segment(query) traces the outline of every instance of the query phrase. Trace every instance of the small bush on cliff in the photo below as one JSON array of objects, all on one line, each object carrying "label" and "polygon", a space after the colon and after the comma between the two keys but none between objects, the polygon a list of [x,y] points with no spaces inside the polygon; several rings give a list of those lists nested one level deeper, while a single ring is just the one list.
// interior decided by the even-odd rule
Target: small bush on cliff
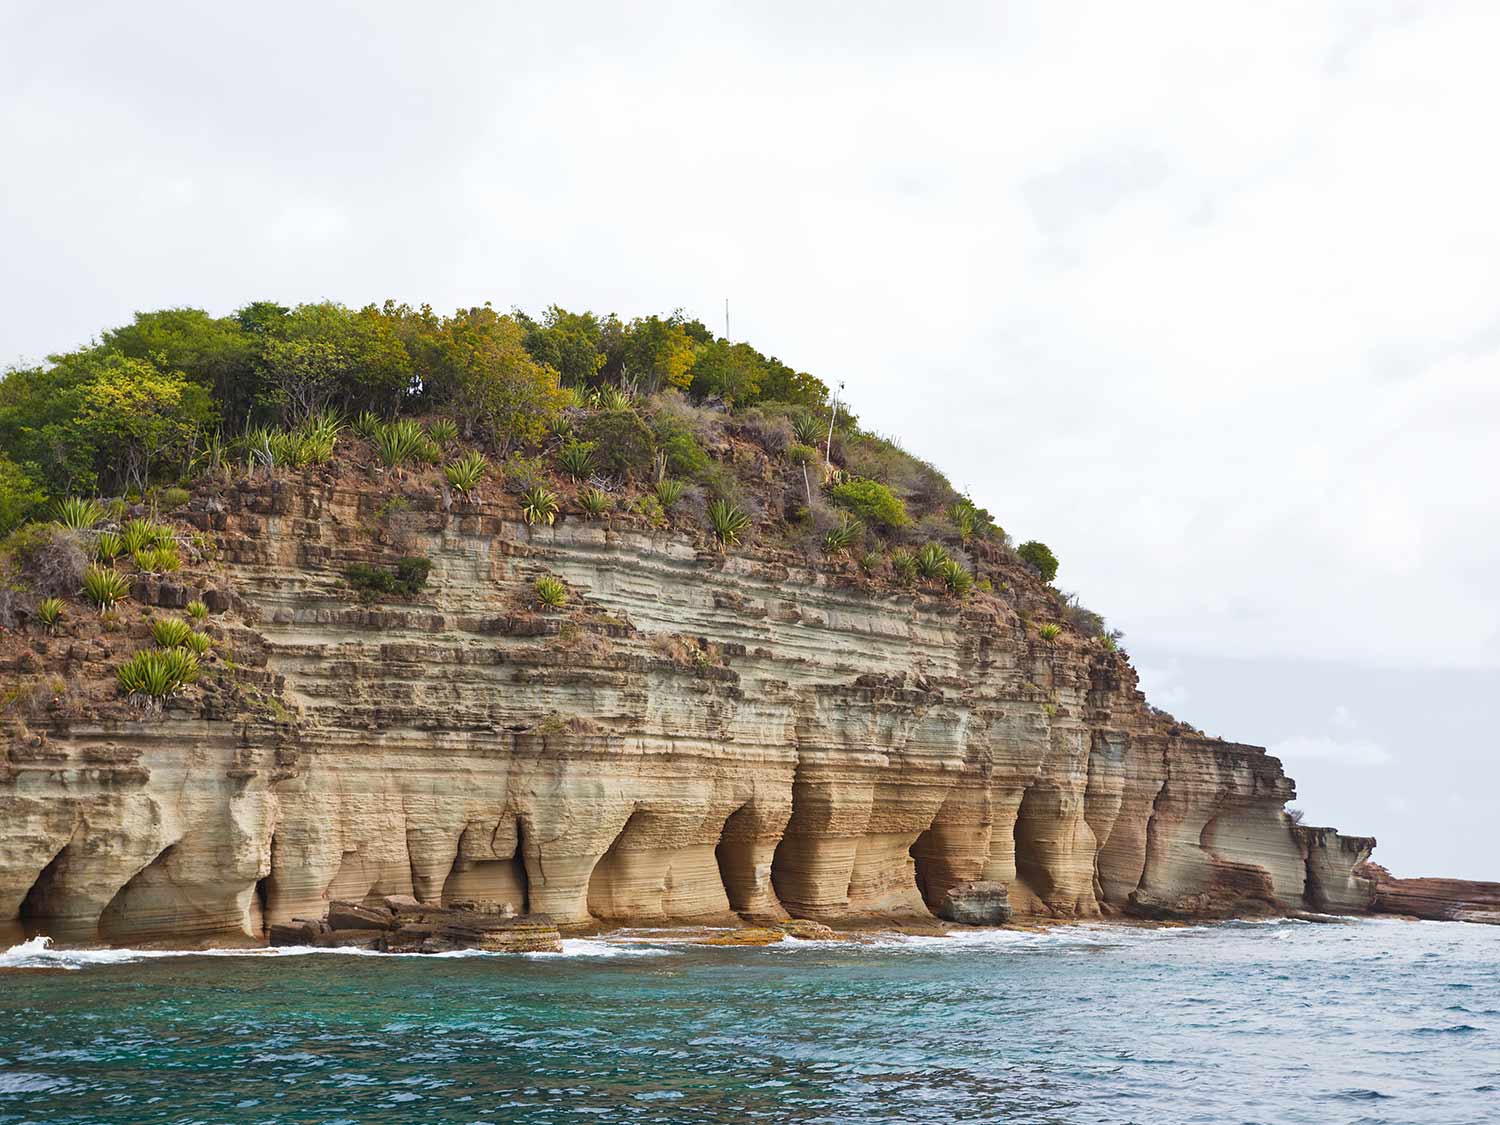
[{"label": "small bush on cliff", "polygon": [[73,530],[86,530],[91,529],[103,520],[105,515],[104,510],[98,502],[92,499],[71,497],[59,501],[55,508],[55,520],[64,527]]},{"label": "small bush on cliff", "polygon": [[1034,569],[1044,581],[1049,583],[1053,581],[1057,573],[1059,565],[1057,558],[1045,544],[1038,541],[1032,540],[1024,543],[1016,550],[1021,559]]},{"label": "small bush on cliff", "polygon": [[182,619],[162,617],[152,621],[150,631],[154,641],[161,648],[174,648],[184,646],[194,630]]},{"label": "small bush on cliff", "polygon": [[949,590],[956,595],[961,597],[967,594],[973,586],[974,582],[972,574],[958,561],[950,558],[944,565],[942,571],[942,577]]},{"label": "small bush on cliff", "polygon": [[873,480],[859,479],[836,485],[829,491],[829,496],[835,503],[852,511],[869,523],[892,529],[902,527],[911,522],[904,505],[885,485]]},{"label": "small bush on cliff", "polygon": [[190,619],[196,621],[200,621],[206,618],[209,612],[206,604],[201,600],[195,599],[186,605],[185,610]]},{"label": "small bush on cliff", "polygon": [[476,450],[448,464],[444,470],[446,479],[455,490],[467,496],[476,488],[488,469],[488,462],[484,455]]},{"label": "small bush on cliff", "polygon": [[829,530],[825,535],[823,543],[824,552],[831,556],[837,556],[845,552],[862,534],[864,529],[861,521],[846,514],[839,525]]},{"label": "small bush on cliff", "polygon": [[1041,625],[1038,629],[1038,634],[1041,639],[1050,643],[1054,641],[1061,635],[1062,629],[1061,625],[1049,622]]},{"label": "small bush on cliff", "polygon": [[130,582],[124,575],[114,570],[95,565],[87,568],[82,577],[82,594],[102,611],[110,608],[128,596],[130,591]]},{"label": "small bush on cliff", "polygon": [[581,490],[578,495],[578,500],[586,516],[591,519],[601,518],[609,509],[611,505],[611,499],[608,494],[597,488],[589,487]]},{"label": "small bush on cliff", "polygon": [[564,582],[552,576],[544,576],[537,579],[534,586],[536,596],[540,605],[549,609],[559,609],[564,607],[568,600],[568,591]]},{"label": "small bush on cliff", "polygon": [[564,445],[558,453],[558,465],[574,481],[585,480],[594,470],[594,443],[572,440]]},{"label": "small bush on cliff", "polygon": [[345,570],[345,578],[352,586],[368,595],[389,594],[412,597],[426,586],[432,562],[424,556],[409,556],[399,560],[393,570],[365,564],[354,564]]},{"label": "small bush on cliff", "polygon": [[944,579],[946,572],[946,566],[951,560],[946,550],[938,543],[929,542],[920,547],[914,557],[914,564],[917,572],[923,579]]},{"label": "small bush on cliff", "polygon": [[61,599],[54,597],[49,597],[42,600],[38,605],[36,611],[37,620],[51,633],[63,616],[64,604]]},{"label": "small bush on cliff", "polygon": [[629,409],[603,410],[587,420],[580,426],[581,438],[593,444],[600,471],[615,477],[641,476],[651,467],[654,451],[653,433],[636,413]]},{"label": "small bush on cliff", "polygon": [[661,505],[664,511],[670,512],[683,498],[686,492],[686,486],[684,482],[675,478],[667,477],[658,481],[654,490],[654,494]]},{"label": "small bush on cliff", "polygon": [[135,654],[117,669],[117,679],[121,688],[133,702],[159,705],[161,701],[180,691],[184,686],[197,680],[200,671],[196,654],[180,648],[143,650]]},{"label": "small bush on cliff", "polygon": [[736,505],[721,499],[717,499],[709,503],[707,511],[709,522],[715,538],[722,549],[739,543],[744,532],[748,529],[750,522],[749,516]]},{"label": "small bush on cliff", "polygon": [[118,533],[111,531],[102,531],[96,536],[94,548],[94,558],[102,563],[110,564],[121,555],[124,549],[121,537]]},{"label": "small bush on cliff", "polygon": [[907,551],[894,551],[891,556],[891,565],[898,582],[906,586],[914,585],[918,577],[918,565],[916,559]]},{"label": "small bush on cliff", "polygon": [[525,491],[522,501],[522,515],[527,524],[543,523],[550,526],[554,523],[558,510],[558,498],[555,493],[541,486],[537,486]]}]

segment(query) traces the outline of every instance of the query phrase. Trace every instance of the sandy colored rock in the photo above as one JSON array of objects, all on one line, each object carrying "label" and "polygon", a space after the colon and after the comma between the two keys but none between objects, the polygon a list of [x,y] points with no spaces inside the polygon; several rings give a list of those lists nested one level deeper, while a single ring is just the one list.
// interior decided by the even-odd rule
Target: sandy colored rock
[{"label": "sandy colored rock", "polygon": [[[680,533],[563,518],[553,527],[528,527],[501,501],[445,509],[438,494],[411,492],[391,515],[391,481],[335,470],[314,478],[239,478],[194,515],[218,540],[216,624],[234,658],[233,692],[194,689],[152,718],[113,702],[6,733],[0,784],[0,940],[43,931],[64,942],[226,941],[289,935],[294,917],[325,918],[338,901],[340,930],[385,908],[421,942],[445,942],[443,908],[480,901],[517,920],[545,913],[559,928],[627,924],[733,925],[740,919],[925,920],[976,885],[999,885],[1015,916],[1074,919],[1127,910],[1160,918],[1368,907],[1375,884],[1354,872],[1375,842],[1293,824],[1282,811],[1295,787],[1263,749],[1207,738],[1148,708],[1124,657],[1072,634],[1044,643],[1022,619],[1046,597],[1033,576],[1003,552],[984,564],[1006,596],[939,597],[871,588],[811,559],[748,546],[725,556]],[[430,587],[408,602],[360,603],[341,576],[355,562],[386,564],[406,553],[431,559]],[[536,615],[530,586],[540,574],[561,576],[575,596],[566,615]],[[69,665],[70,674],[112,677],[108,663]]]},{"label": "sandy colored rock", "polygon": [[788,935],[784,930],[758,927],[744,927],[726,933],[713,935],[702,940],[700,944],[718,946],[762,946],[782,941]]}]

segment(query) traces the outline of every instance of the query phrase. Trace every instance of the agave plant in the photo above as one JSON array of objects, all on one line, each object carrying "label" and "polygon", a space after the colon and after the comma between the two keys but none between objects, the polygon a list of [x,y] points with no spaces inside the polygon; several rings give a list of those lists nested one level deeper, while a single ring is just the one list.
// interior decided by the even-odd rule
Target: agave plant
[{"label": "agave plant", "polygon": [[585,479],[593,472],[595,465],[593,452],[595,447],[594,443],[574,440],[566,443],[558,453],[558,465],[571,478],[576,481]]},{"label": "agave plant", "polygon": [[973,503],[966,499],[962,499],[953,505],[950,515],[961,540],[966,543],[976,534],[980,526],[980,517],[977,509]]},{"label": "agave plant", "polygon": [[942,571],[943,580],[951,592],[960,597],[968,593],[975,583],[972,574],[956,560],[950,558],[944,565]]},{"label": "agave plant", "polygon": [[212,638],[204,632],[193,630],[188,633],[180,646],[200,657],[207,653],[214,643]]},{"label": "agave plant", "polygon": [[472,493],[489,468],[489,464],[484,455],[476,450],[448,464],[444,470],[445,477],[453,488],[466,496]]},{"label": "agave plant", "polygon": [[358,414],[350,426],[359,437],[372,441],[382,425],[381,419],[374,411],[366,410]]},{"label": "agave plant", "polygon": [[686,492],[686,486],[683,481],[673,478],[664,477],[657,482],[654,491],[655,495],[664,510],[669,511],[682,500]]},{"label": "agave plant", "polygon": [[928,542],[918,549],[914,557],[917,573],[924,579],[940,579],[944,577],[945,567],[950,558],[945,548],[934,542]]},{"label": "agave plant", "polygon": [[102,611],[109,609],[129,595],[130,589],[130,582],[124,575],[110,568],[100,566],[96,564],[88,567],[84,572],[82,594]]},{"label": "agave plant", "polygon": [[882,557],[879,551],[871,550],[860,555],[856,561],[861,571],[867,575],[875,573],[879,569]]},{"label": "agave plant", "polygon": [[39,621],[45,626],[49,633],[53,631],[63,616],[64,604],[62,600],[56,597],[47,597],[37,604],[36,615]]},{"label": "agave plant", "polygon": [[632,399],[624,390],[613,385],[605,385],[598,388],[592,396],[593,404],[597,410],[614,411],[630,409],[632,405]]},{"label": "agave plant", "polygon": [[826,430],[825,424],[816,416],[809,414],[799,414],[792,417],[793,432],[798,443],[816,448],[822,445]]},{"label": "agave plant", "polygon": [[92,528],[104,519],[106,513],[103,507],[93,499],[71,497],[61,500],[56,504],[54,517],[56,522],[67,528],[75,530],[87,530]]},{"label": "agave plant", "polygon": [[135,702],[158,704],[198,678],[199,672],[198,658],[195,654],[180,648],[138,651],[117,669],[117,680],[122,690]]},{"label": "agave plant", "polygon": [[710,525],[715,538],[722,548],[737,544],[750,524],[750,518],[740,507],[722,499],[717,499],[709,503],[707,512]]},{"label": "agave plant", "polygon": [[427,434],[430,440],[441,446],[453,443],[458,439],[458,427],[452,419],[440,418],[432,421],[427,427]]},{"label": "agave plant", "polygon": [[893,551],[891,557],[892,569],[898,581],[902,584],[908,586],[915,584],[918,576],[918,565],[916,559],[908,551]]},{"label": "agave plant", "polygon": [[551,526],[554,522],[558,511],[558,496],[547,488],[537,485],[528,489],[523,493],[522,504],[522,516],[528,524],[544,523]]},{"label": "agave plant", "polygon": [[110,564],[123,553],[124,549],[121,537],[118,533],[111,531],[101,531],[95,539],[94,552],[95,558],[100,562]]},{"label": "agave plant", "polygon": [[400,420],[381,427],[375,434],[376,451],[385,467],[397,467],[410,462],[426,459],[433,445],[419,424],[410,420]]},{"label": "agave plant", "polygon": [[175,546],[169,545],[150,547],[135,553],[132,557],[135,564],[142,572],[152,574],[164,574],[179,570],[182,564],[180,556]]},{"label": "agave plant", "polygon": [[858,519],[845,515],[840,525],[828,531],[824,539],[824,552],[830,555],[837,555],[846,551],[863,532],[863,524]]},{"label": "agave plant", "polygon": [[578,500],[586,515],[591,519],[601,518],[609,509],[611,505],[611,499],[608,494],[598,488],[588,487],[581,490],[578,495]]},{"label": "agave plant", "polygon": [[343,427],[342,417],[335,411],[326,410],[315,413],[294,432],[295,450],[295,463],[300,467],[310,464],[326,464],[332,460],[338,436]]},{"label": "agave plant", "polygon": [[540,605],[549,609],[560,609],[566,605],[568,598],[568,591],[564,582],[552,576],[542,576],[536,580],[534,587],[536,596]]},{"label": "agave plant", "polygon": [[148,521],[140,519],[130,519],[122,525],[120,535],[121,553],[134,555],[152,546],[154,542],[154,525]]},{"label": "agave plant", "polygon": [[1038,634],[1041,639],[1048,642],[1053,642],[1062,634],[1062,627],[1059,623],[1049,622],[1041,625],[1038,629]]},{"label": "agave plant", "polygon": [[185,645],[189,636],[193,634],[192,628],[184,621],[178,618],[160,617],[152,621],[150,631],[153,639],[160,648],[175,648]]},{"label": "agave plant", "polygon": [[207,616],[209,611],[205,603],[201,600],[196,599],[186,604],[185,611],[190,619],[197,621],[203,621]]}]

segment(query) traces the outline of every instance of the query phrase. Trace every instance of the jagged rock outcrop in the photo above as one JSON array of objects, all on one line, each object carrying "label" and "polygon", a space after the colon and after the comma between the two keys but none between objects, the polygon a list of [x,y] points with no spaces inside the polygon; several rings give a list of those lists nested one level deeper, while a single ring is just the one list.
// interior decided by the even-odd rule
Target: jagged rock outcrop
[{"label": "jagged rock outcrop", "polygon": [[[862,582],[854,572],[767,548],[720,554],[691,538],[626,519],[527,527],[504,496],[466,503],[375,474],[329,471],[300,480],[243,479],[194,504],[193,519],[219,542],[218,568],[194,588],[145,589],[137,597],[173,605],[206,593],[233,663],[222,689],[196,689],[153,717],[104,699],[10,728],[0,782],[0,930],[119,942],[256,940],[298,918],[325,919],[334,900],[375,909],[390,895],[432,902],[485,901],[564,926],[805,918],[834,923],[926,916],[993,884],[1017,914],[1081,919],[1111,912],[1214,916],[1250,910],[1361,910],[1373,886],[1354,871],[1374,842],[1293,825],[1282,809],[1294,790],[1275,757],[1193,732],[1146,706],[1127,661],[1101,644],[1041,639],[1025,617],[1042,603],[1037,582],[1011,561],[989,566],[998,594],[961,602]],[[432,559],[429,587],[410,601],[360,602],[341,575],[352,562],[387,563],[407,553]],[[567,581],[574,609],[546,615],[533,604],[532,581],[545,573]],[[108,674],[107,662],[54,650],[69,677]]]}]

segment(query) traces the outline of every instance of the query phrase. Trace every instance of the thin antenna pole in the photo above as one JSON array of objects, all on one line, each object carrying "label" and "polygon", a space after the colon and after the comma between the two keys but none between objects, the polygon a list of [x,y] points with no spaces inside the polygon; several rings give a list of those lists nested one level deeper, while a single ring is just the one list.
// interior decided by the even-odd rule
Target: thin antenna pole
[{"label": "thin antenna pole", "polygon": [[828,434],[825,450],[825,466],[831,465],[831,440],[840,402],[840,394],[845,384],[841,381],[832,396],[832,409]]},{"label": "thin antenna pole", "polygon": [[725,338],[727,342],[730,338],[729,315],[729,301],[727,297],[725,299]]}]

